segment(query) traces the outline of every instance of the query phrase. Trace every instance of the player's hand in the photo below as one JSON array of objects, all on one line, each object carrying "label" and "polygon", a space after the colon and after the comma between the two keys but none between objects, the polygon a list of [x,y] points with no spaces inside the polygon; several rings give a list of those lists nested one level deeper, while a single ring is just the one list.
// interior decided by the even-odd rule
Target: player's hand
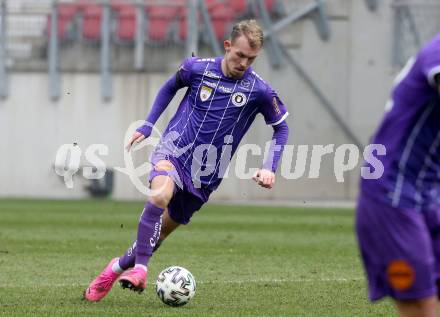
[{"label": "player's hand", "polygon": [[135,131],[132,136],[129,142],[125,147],[128,152],[134,143],[138,143],[145,139],[145,136],[141,133],[137,131]]},{"label": "player's hand", "polygon": [[254,174],[253,179],[255,181],[262,187],[270,189],[272,188],[275,182],[275,175],[272,171],[265,169],[260,169]]}]

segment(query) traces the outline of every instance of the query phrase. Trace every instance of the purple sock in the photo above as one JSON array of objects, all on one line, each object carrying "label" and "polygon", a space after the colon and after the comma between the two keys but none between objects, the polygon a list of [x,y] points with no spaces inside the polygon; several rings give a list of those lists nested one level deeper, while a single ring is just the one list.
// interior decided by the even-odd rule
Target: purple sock
[{"label": "purple sock", "polygon": [[119,258],[119,265],[124,271],[132,267],[134,267],[135,263],[136,255],[136,247],[137,241],[135,240],[131,247],[128,248],[128,249],[123,256]]},{"label": "purple sock", "polygon": [[125,270],[137,264],[147,265],[155,247],[159,240],[162,221],[162,216],[164,209],[147,202],[141,215],[138,227],[137,239],[124,255],[124,256],[119,259],[119,264],[122,269]]},{"label": "purple sock", "polygon": [[147,202],[140,218],[137,235],[136,256],[135,264],[147,265],[150,257],[151,257],[154,248],[158,241],[159,240],[162,222],[162,216],[164,209]]}]

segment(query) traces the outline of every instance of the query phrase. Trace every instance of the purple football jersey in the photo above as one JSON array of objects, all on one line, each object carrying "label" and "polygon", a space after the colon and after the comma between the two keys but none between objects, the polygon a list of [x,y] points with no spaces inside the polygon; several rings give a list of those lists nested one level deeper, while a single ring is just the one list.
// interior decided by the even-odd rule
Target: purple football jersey
[{"label": "purple football jersey", "polygon": [[382,163],[384,167],[384,173],[381,178],[376,180],[366,179],[361,179],[361,187],[363,191],[394,207],[409,208],[419,210],[426,208],[437,208],[440,204],[440,102],[439,94],[433,78],[440,73],[440,34],[420,50],[416,57],[411,59],[396,79],[396,83],[392,95],[392,100],[387,112],[371,142],[377,144],[383,144],[386,148],[386,155],[377,157]]},{"label": "purple football jersey", "polygon": [[177,110],[167,127],[155,152],[164,154],[175,164],[179,165],[181,177],[192,180],[194,187],[214,191],[219,185],[232,155],[236,150],[241,140],[257,116],[260,112],[268,125],[276,125],[284,121],[288,114],[285,107],[273,89],[250,68],[245,73],[243,77],[239,79],[228,78],[222,73],[221,66],[222,57],[215,58],[190,58],[185,60],[179,70],[180,79],[188,89]]}]

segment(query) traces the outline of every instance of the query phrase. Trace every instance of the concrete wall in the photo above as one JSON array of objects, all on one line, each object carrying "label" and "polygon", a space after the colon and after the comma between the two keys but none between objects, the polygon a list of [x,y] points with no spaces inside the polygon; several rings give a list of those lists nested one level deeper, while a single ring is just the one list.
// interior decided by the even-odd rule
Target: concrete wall
[{"label": "concrete wall", "polygon": [[[98,74],[88,73],[62,73],[62,98],[57,102],[51,102],[48,98],[48,77],[46,73],[29,73],[19,72],[10,74],[10,98],[0,102],[0,197],[38,197],[79,198],[89,196],[84,187],[88,182],[79,175],[74,178],[74,189],[67,189],[60,178],[55,173],[53,167],[57,150],[62,144],[76,142],[83,153],[90,144],[102,143],[109,147],[109,155],[102,158],[109,167],[124,166],[123,151],[123,136],[129,124],[145,117],[159,87],[180,62],[176,59],[165,73],[122,73],[113,75],[114,99],[109,103],[102,103],[100,96],[100,79]],[[330,18],[331,36],[329,41],[323,42],[318,36],[315,26],[311,20],[303,20],[283,31],[281,35],[294,57],[310,75],[359,139],[365,144],[380,119],[389,91],[393,74],[391,67],[392,19],[391,0],[381,1],[377,12],[369,12],[364,1],[338,0],[328,0],[327,7]],[[336,144],[352,143],[328,114],[311,90],[291,67],[286,66],[279,70],[273,70],[270,66],[265,51],[255,65],[256,71],[274,87],[288,107],[291,114],[287,120],[291,128],[289,144],[298,145],[309,145],[309,153],[305,176],[295,180],[287,180],[278,175],[276,189],[271,191],[260,189],[250,180],[238,180],[232,172],[214,195],[212,199],[293,199],[298,200],[337,199],[352,199],[356,196],[359,168],[347,174],[345,183],[338,183],[333,172],[334,153],[323,157],[319,179],[307,179],[312,144]],[[113,197],[117,199],[144,199],[124,174],[116,172]],[[243,142],[255,143],[262,146],[271,136],[271,128],[265,127],[263,119],[259,116]],[[180,96],[176,96],[171,106],[159,121],[158,125],[162,130],[176,108]],[[143,163],[149,152],[142,149],[134,155],[137,164]],[[258,167],[261,159],[254,158],[248,167]],[[293,161],[297,160],[295,149]],[[301,0],[296,5],[301,8]]]}]

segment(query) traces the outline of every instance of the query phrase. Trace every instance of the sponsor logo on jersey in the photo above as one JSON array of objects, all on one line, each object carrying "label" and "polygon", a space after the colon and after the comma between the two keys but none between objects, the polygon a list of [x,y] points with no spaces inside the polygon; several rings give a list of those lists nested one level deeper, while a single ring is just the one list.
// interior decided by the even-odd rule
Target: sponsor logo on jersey
[{"label": "sponsor logo on jersey", "polygon": [[203,80],[203,84],[212,88],[216,88],[217,87],[217,83],[209,82],[210,81]]},{"label": "sponsor logo on jersey", "polygon": [[240,82],[240,86],[242,86],[244,88],[249,88],[250,84],[250,81],[246,79],[242,79]]},{"label": "sponsor logo on jersey", "polygon": [[241,92],[237,92],[233,94],[231,98],[232,98],[232,102],[235,106],[239,107],[243,106],[246,102],[247,99],[245,94]]},{"label": "sponsor logo on jersey", "polygon": [[204,72],[204,76],[216,79],[220,79],[221,77],[217,74],[209,70],[207,70]]},{"label": "sponsor logo on jersey", "polygon": [[200,98],[202,102],[204,102],[210,98],[212,92],[212,88],[206,86],[202,86],[200,92]]},{"label": "sponsor logo on jersey", "polygon": [[221,91],[225,93],[232,93],[233,89],[229,87],[226,87],[222,85],[221,85],[217,88]]}]

